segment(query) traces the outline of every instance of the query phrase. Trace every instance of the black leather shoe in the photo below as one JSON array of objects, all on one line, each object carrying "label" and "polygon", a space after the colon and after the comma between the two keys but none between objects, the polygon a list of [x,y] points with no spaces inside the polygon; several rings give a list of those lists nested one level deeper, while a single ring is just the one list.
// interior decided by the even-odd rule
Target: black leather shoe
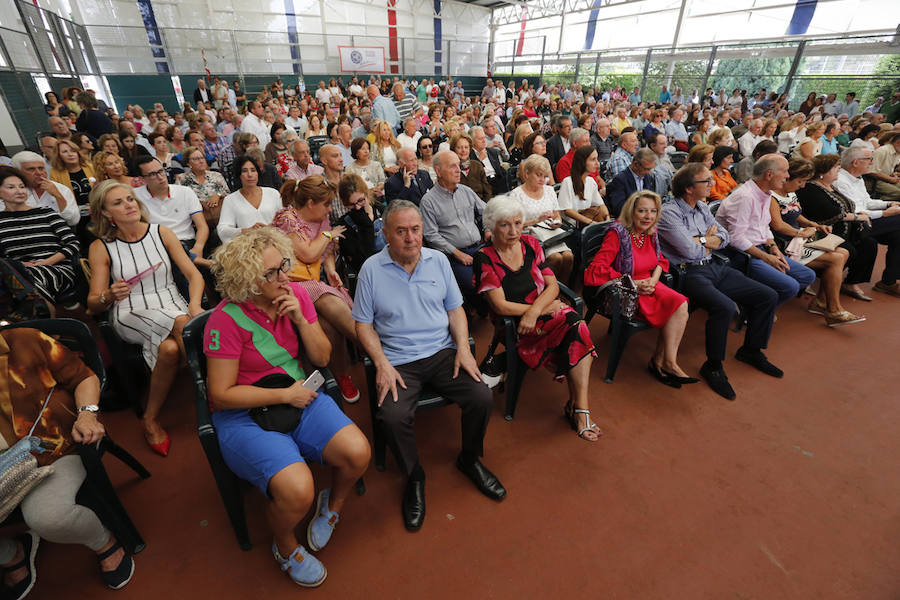
[{"label": "black leather shoe", "polygon": [[746,349],[742,346],[736,353],[735,358],[752,366],[764,373],[773,377],[780,378],[784,375],[783,371],[768,361],[765,355],[759,350],[750,350]]},{"label": "black leather shoe", "polygon": [[410,478],[407,482],[402,501],[402,510],[405,527],[410,531],[415,531],[419,530],[424,522],[426,512],[425,495],[425,479],[420,479],[414,480]]},{"label": "black leather shoe", "polygon": [[715,369],[711,368],[708,363],[704,363],[700,369],[700,374],[707,382],[713,391],[725,398],[729,400],[735,400],[736,394],[729,382],[723,368]]},{"label": "black leather shoe", "polygon": [[494,474],[489,471],[481,462],[477,460],[471,465],[465,465],[459,457],[457,460],[457,468],[468,477],[483,494],[490,498],[498,501],[504,499],[506,495],[506,490]]},{"label": "black leather shoe", "polygon": [[681,389],[681,384],[666,374],[651,361],[648,363],[648,370],[660,383],[676,389]]}]

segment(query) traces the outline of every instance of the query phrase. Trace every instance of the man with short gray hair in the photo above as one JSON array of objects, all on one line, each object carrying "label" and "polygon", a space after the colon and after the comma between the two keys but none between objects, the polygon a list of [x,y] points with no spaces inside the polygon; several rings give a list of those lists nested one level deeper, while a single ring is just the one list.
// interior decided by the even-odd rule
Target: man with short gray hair
[{"label": "man with short gray hair", "polygon": [[[741,185],[723,200],[716,214],[716,220],[730,234],[729,246],[726,251],[736,268],[744,268],[749,257],[749,277],[775,290],[779,297],[779,306],[793,298],[816,279],[815,272],[798,262],[784,256],[776,244],[770,228],[772,192],[781,189],[789,177],[789,162],[779,154],[769,154],[760,158],[754,166],[752,179]],[[777,377],[782,376],[781,370],[773,371],[767,367],[768,362],[757,357],[752,364],[764,372]]]},{"label": "man with short gray hair", "polygon": [[293,179],[301,181],[307,177],[314,175],[321,175],[325,172],[322,167],[313,163],[311,159],[310,149],[308,143],[304,140],[297,139],[289,147],[293,163],[286,173],[285,179]]},{"label": "man with short gray hair", "polygon": [[[424,226],[418,207],[405,200],[396,200],[388,205],[383,218],[386,247],[367,259],[360,270],[352,314],[358,339],[375,366],[375,390],[378,397],[374,416],[407,479],[401,505],[404,524],[409,531],[421,529],[425,516],[425,472],[419,461],[414,427],[417,403],[423,386],[427,385],[462,408],[462,448],[457,460],[457,468],[467,476],[483,494],[495,500],[502,500],[507,492],[498,479],[479,461],[484,452],[484,440],[493,405],[490,389],[484,383],[468,344],[468,328],[461,295],[446,257],[438,250],[422,247]],[[456,170],[458,181],[458,156]]]},{"label": "man with short gray hair", "polygon": [[874,285],[873,289],[893,296],[900,297],[900,236],[900,202],[871,199],[861,175],[867,173],[872,162],[872,150],[863,146],[850,146],[841,156],[841,169],[837,179],[833,184],[834,189],[851,201],[854,205],[854,212],[859,220],[867,221],[870,225],[868,235],[877,240],[879,244],[887,246],[884,269],[881,280]]},{"label": "man with short gray hair", "polygon": [[475,221],[476,214],[482,214],[486,203],[479,198],[471,188],[460,183],[460,161],[456,153],[448,150],[440,152],[433,158],[433,164],[438,180],[436,185],[423,195],[420,203],[424,228],[424,237],[429,246],[446,254],[450,260],[450,264],[459,285],[464,294],[474,294],[473,272],[472,267],[474,254],[482,247],[482,234]]},{"label": "man with short gray hair", "polygon": [[554,174],[557,182],[561,182],[564,179],[569,176],[571,169],[575,151],[580,148],[590,144],[590,132],[580,127],[576,127],[569,133],[570,148],[566,154],[560,158],[555,167]]},{"label": "man with short gray hair", "polygon": [[755,119],[750,122],[747,132],[742,135],[738,140],[739,149],[742,157],[749,157],[758,143],[763,140],[761,134],[764,123],[762,119]]},{"label": "man with short gray hair", "polygon": [[622,171],[611,180],[607,188],[606,203],[611,215],[618,217],[622,208],[626,201],[633,193],[643,190],[654,191],[655,181],[651,174],[657,162],[657,157],[653,150],[645,147],[636,152],[628,168]]},{"label": "man with short gray hair", "polygon": [[[27,205],[35,207],[48,208],[59,213],[65,222],[73,227],[79,223],[80,217],[80,211],[73,193],[69,187],[48,179],[45,161],[41,155],[30,151],[22,151],[12,156],[12,165],[23,173],[28,196]],[[0,200],[0,210],[6,209]]]}]

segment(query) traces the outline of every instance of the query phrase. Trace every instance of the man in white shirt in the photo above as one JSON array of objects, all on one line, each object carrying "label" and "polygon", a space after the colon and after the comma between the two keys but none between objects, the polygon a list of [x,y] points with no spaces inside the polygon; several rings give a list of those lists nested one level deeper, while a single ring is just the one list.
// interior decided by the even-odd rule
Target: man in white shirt
[{"label": "man in white shirt", "polygon": [[145,185],[134,190],[135,195],[146,206],[150,216],[150,222],[166,226],[173,231],[188,253],[193,254],[192,261],[197,257],[202,258],[203,249],[209,235],[209,231],[199,199],[192,189],[185,186],[168,184],[164,166],[154,157],[141,157],[136,160],[136,167],[145,181]]},{"label": "man in white shirt", "polygon": [[315,96],[319,103],[324,106],[328,106],[331,101],[331,92],[326,87],[325,82],[320,80],[318,84],[318,88],[315,93]]},{"label": "man in white shirt", "polygon": [[836,94],[833,93],[828,95],[826,101],[823,106],[823,110],[824,114],[829,115],[837,116],[842,111],[843,105],[841,102],[836,99]]},{"label": "man in white shirt", "polygon": [[408,148],[414,151],[416,150],[418,141],[422,135],[417,129],[417,121],[413,118],[408,118],[404,123],[404,132],[397,136],[397,141],[400,143],[401,147]]},{"label": "man in white shirt", "polygon": [[352,97],[360,99],[364,98],[364,92],[362,86],[360,85],[357,77],[353,77],[350,85],[348,89]]},{"label": "man in white shirt", "polygon": [[742,157],[748,157],[752,155],[753,150],[762,139],[760,135],[761,134],[764,123],[762,119],[754,119],[750,124],[747,132],[742,135],[738,140],[738,144]]},{"label": "man in white shirt", "polygon": [[740,94],[740,89],[735,88],[733,92],[732,96],[728,98],[727,103],[728,108],[740,108],[742,104],[742,98]]},{"label": "man in white shirt", "polygon": [[[48,179],[44,158],[36,153],[29,151],[22,151],[12,156],[12,166],[18,169],[23,173],[28,194],[27,206],[49,208],[59,213],[65,222],[73,227],[78,224],[81,215],[72,190],[68,187]],[[5,208],[0,200],[0,210]]]},{"label": "man in white shirt", "polygon": [[245,116],[241,126],[241,132],[254,134],[258,139],[260,148],[265,148],[270,141],[270,128],[263,119],[264,109],[261,103],[257,101],[251,101],[248,105],[249,113]]},{"label": "man in white shirt", "polygon": [[868,171],[873,159],[871,149],[864,147],[850,147],[841,154],[841,170],[832,187],[853,202],[857,219],[869,222],[871,226],[869,236],[877,240],[879,244],[887,246],[887,252],[885,256],[885,267],[881,280],[874,285],[872,289],[900,298],[900,285],[897,281],[900,276],[900,202],[875,200],[868,195],[862,175]]}]

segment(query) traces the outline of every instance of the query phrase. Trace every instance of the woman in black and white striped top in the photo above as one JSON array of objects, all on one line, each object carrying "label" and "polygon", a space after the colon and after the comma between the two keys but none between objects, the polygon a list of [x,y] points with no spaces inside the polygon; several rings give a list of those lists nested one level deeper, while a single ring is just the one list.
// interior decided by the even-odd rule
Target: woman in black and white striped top
[{"label": "woman in black and white striped top", "polygon": [[[127,342],[142,345],[143,357],[152,371],[148,400],[143,419],[145,438],[152,449],[163,456],[167,455],[170,442],[169,436],[156,420],[184,355],[181,331],[188,319],[202,312],[203,278],[191,261],[173,232],[165,226],[149,223],[146,209],[136,197],[130,185],[107,179],[91,192],[92,231],[99,239],[91,244],[89,255],[91,278],[88,306],[97,313],[109,311],[112,324],[119,336]],[[190,301],[186,303],[175,286],[172,271],[176,266],[188,280]]]},{"label": "woman in black and white striped top", "polygon": [[76,283],[74,262],[78,257],[80,249],[79,243],[72,229],[58,213],[48,208],[35,208],[27,205],[28,194],[22,173],[12,167],[4,166],[0,168],[0,198],[6,207],[0,214],[0,257],[22,263],[24,273],[49,303],[54,303],[63,295],[75,289]]}]

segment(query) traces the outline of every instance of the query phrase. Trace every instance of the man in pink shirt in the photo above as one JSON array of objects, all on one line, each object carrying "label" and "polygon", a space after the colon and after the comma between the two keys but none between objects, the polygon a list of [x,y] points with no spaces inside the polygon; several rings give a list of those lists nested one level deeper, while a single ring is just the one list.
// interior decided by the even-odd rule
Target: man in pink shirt
[{"label": "man in pink shirt", "polygon": [[789,176],[787,159],[777,153],[761,157],[754,165],[752,179],[735,189],[721,204],[715,218],[729,232],[731,253],[735,258],[735,266],[741,268],[747,257],[732,251],[737,249],[750,255],[750,277],[773,288],[779,295],[779,305],[794,297],[815,280],[815,273],[810,269],[784,256],[775,243],[770,227],[770,207],[773,189],[779,189]]},{"label": "man in pink shirt", "polygon": [[285,179],[291,179],[302,180],[311,175],[320,175],[324,173],[324,169],[311,161],[309,144],[303,140],[296,140],[291,144],[290,149],[294,164],[286,171]]}]

